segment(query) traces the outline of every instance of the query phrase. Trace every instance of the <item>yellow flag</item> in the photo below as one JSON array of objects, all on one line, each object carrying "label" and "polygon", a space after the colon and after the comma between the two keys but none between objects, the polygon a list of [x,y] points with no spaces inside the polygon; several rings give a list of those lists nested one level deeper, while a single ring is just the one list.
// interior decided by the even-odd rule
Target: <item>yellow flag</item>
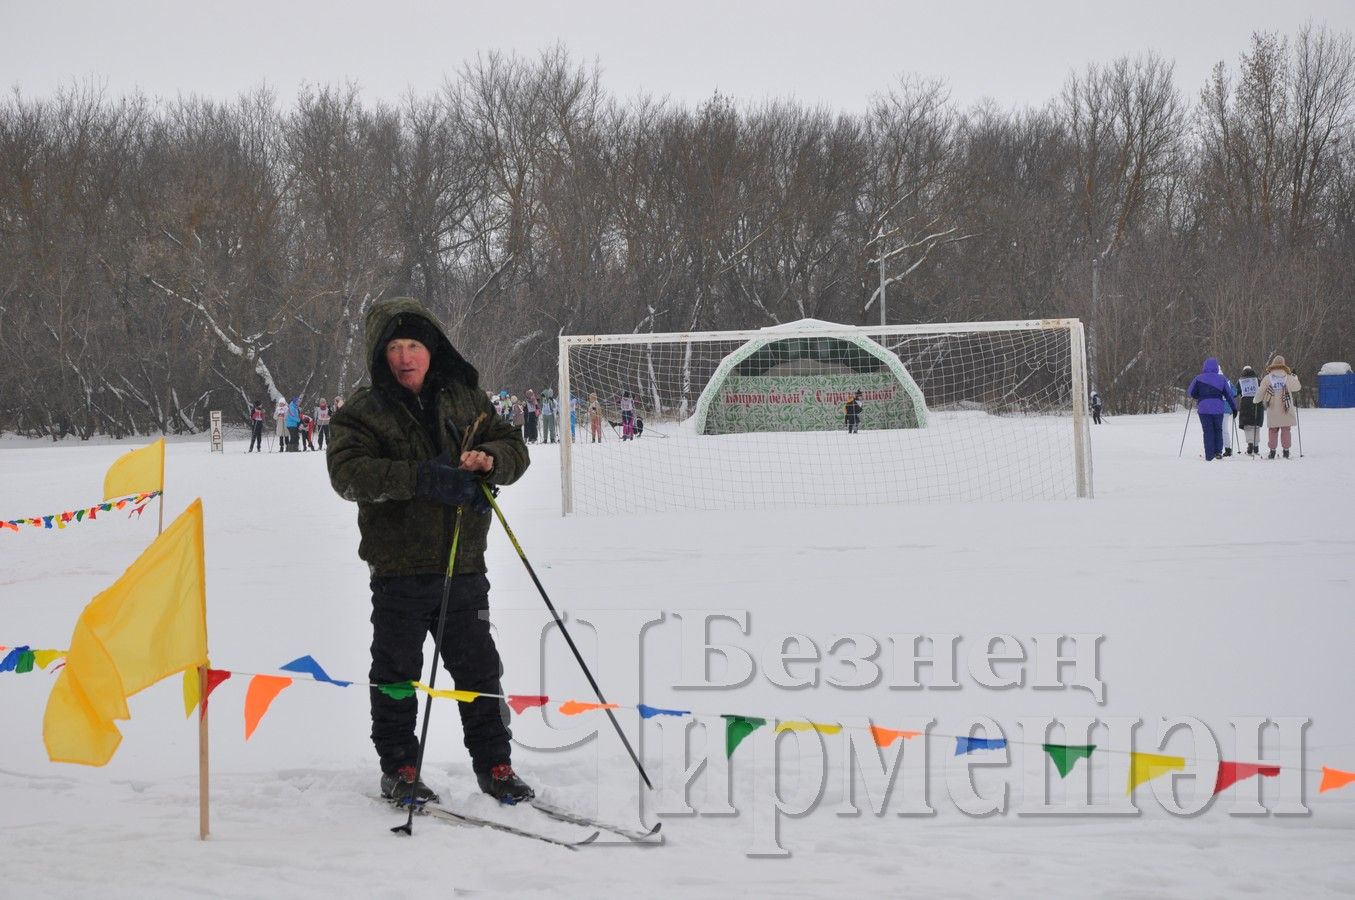
[{"label": "yellow flag", "polygon": [[114,584],[94,598],[78,618],[65,663],[50,694],[44,718],[44,740],[51,760],[98,766],[108,763],[122,738],[113,720],[130,718],[126,699],[164,678],[207,663],[204,555],[201,500],[196,500],[140,556]]},{"label": "yellow flag", "polygon": [[165,439],[161,438],[148,446],[128,452],[117,459],[106,473],[104,485],[104,500],[113,499],[146,492],[163,491]]},{"label": "yellow flag", "polygon": [[1185,759],[1181,757],[1133,752],[1131,756],[1131,762],[1127,794],[1132,794],[1136,786],[1160,776],[1175,771],[1182,771],[1185,767]]},{"label": "yellow flag", "polygon": [[814,731],[824,734],[832,735],[842,732],[842,725],[818,723],[803,721],[783,721],[778,723],[775,729],[776,733],[791,731],[797,732],[808,731]]},{"label": "yellow flag", "polygon": [[478,692],[446,689],[434,689],[422,683],[417,681],[412,684],[416,689],[436,698],[453,699],[459,702],[466,703],[472,702],[482,695]]}]

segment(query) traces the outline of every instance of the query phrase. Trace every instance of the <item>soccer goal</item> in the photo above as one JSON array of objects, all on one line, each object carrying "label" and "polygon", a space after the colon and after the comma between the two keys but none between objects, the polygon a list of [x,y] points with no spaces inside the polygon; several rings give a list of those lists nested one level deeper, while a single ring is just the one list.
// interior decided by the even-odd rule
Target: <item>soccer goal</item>
[{"label": "soccer goal", "polygon": [[559,394],[573,412],[572,439],[561,444],[562,503],[565,515],[963,501],[1036,500],[1092,496],[1084,333],[1078,319],[854,327],[809,320],[750,331],[574,336],[560,337]]}]

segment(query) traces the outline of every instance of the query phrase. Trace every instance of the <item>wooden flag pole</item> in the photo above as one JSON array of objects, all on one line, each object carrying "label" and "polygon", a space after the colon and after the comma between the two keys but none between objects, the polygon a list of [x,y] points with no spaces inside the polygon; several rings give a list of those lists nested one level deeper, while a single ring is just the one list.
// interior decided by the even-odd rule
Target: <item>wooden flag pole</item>
[{"label": "wooden flag pole", "polygon": [[200,840],[206,840],[210,832],[208,772],[209,768],[207,706],[208,684],[208,666],[198,666],[199,692],[199,793],[200,815]]}]

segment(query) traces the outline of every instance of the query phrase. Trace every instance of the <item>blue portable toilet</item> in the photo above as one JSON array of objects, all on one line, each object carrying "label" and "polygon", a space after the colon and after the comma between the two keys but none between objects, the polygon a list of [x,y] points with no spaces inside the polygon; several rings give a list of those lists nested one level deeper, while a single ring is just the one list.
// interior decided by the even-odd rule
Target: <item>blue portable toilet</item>
[{"label": "blue portable toilet", "polygon": [[1355,407],[1355,373],[1349,363],[1341,362],[1330,362],[1323,365],[1318,375],[1318,406],[1324,408],[1348,408]]}]

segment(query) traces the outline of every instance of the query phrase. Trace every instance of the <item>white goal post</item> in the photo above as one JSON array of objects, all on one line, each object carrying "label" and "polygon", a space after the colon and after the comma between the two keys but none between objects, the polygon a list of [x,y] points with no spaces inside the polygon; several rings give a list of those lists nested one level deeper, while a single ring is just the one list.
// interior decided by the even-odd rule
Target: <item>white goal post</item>
[{"label": "white goal post", "polygon": [[963,501],[1035,500],[1093,496],[1085,336],[1078,319],[851,327],[813,320],[746,331],[560,336],[559,343],[562,508],[565,515]]}]

